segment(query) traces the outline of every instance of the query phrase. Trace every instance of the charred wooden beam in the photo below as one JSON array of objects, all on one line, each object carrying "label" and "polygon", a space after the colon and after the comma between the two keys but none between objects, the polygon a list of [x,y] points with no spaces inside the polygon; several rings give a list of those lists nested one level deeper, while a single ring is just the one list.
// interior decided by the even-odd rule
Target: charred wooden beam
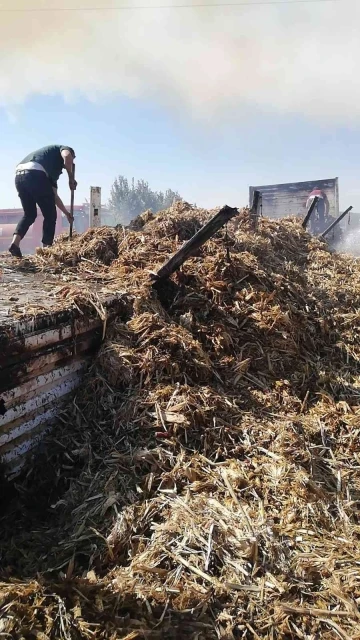
[{"label": "charred wooden beam", "polygon": [[319,200],[319,196],[315,196],[312,202],[304,219],[302,225],[303,228],[306,229],[307,225],[314,210]]},{"label": "charred wooden beam", "polygon": [[320,237],[325,238],[332,229],[351,211],[353,207],[351,206],[341,214],[340,215],[320,236]]},{"label": "charred wooden beam", "polygon": [[232,218],[239,214],[238,208],[232,208],[226,205],[191,238],[164,264],[154,276],[156,280],[168,278],[173,273],[178,270],[187,259],[194,255],[195,252]]},{"label": "charred wooden beam", "polygon": [[250,220],[253,231],[257,231],[256,230],[258,226],[258,220],[259,216],[258,211],[259,203],[261,198],[261,194],[259,190],[255,190],[253,194],[253,197],[252,206],[250,210]]}]

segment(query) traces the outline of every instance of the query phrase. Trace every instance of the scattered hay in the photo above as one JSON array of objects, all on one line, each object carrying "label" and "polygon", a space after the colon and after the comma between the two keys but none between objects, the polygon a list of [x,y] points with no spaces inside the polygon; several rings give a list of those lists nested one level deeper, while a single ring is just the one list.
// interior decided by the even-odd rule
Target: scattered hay
[{"label": "scattered hay", "polygon": [[[330,253],[325,243],[306,235],[297,220],[261,221],[257,235],[251,233],[246,212],[205,245],[173,278],[171,286],[155,292],[148,277],[182,243],[198,215],[201,222],[212,214],[180,202],[137,231],[101,229],[75,239],[73,245],[62,240],[47,253],[51,265],[72,265],[67,273],[82,275],[81,252],[89,251],[110,290],[125,290],[133,303],[129,320],[118,319],[108,328],[105,342],[72,406],[68,407],[51,439],[16,491],[1,522],[4,532],[0,547],[3,570],[0,588],[1,634],[11,637],[111,639],[170,638],[202,640],[249,638],[354,639],[360,636],[359,506],[360,490],[358,433],[360,421],[360,265],[355,259]],[[114,257],[101,253],[108,237]]]},{"label": "scattered hay", "polygon": [[71,240],[67,235],[63,235],[56,239],[52,248],[41,248],[37,250],[37,256],[46,260],[47,266],[59,265],[71,267],[76,267],[83,259],[101,265],[110,265],[118,255],[118,244],[119,232],[111,227],[103,227],[98,229],[91,228],[81,235],[75,234]]},{"label": "scattered hay", "polygon": [[155,219],[146,224],[145,230],[150,233],[154,232],[157,238],[168,238],[183,241],[190,239],[202,226],[209,218],[217,213],[219,209],[208,211],[203,209],[199,209],[185,202],[178,201],[168,210],[158,213]]},{"label": "scattered hay", "polygon": [[146,224],[155,219],[155,215],[152,213],[151,209],[149,209],[144,212],[131,221],[128,227],[130,230],[139,231],[143,228]]}]

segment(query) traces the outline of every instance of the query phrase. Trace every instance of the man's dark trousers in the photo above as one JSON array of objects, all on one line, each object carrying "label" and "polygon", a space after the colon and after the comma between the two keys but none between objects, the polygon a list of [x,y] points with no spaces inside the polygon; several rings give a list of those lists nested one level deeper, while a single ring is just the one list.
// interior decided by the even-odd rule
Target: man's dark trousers
[{"label": "man's dark trousers", "polygon": [[23,207],[24,215],[18,224],[15,233],[19,235],[22,239],[26,234],[29,228],[34,222],[37,216],[37,204],[43,214],[43,233],[42,244],[48,246],[52,245],[54,239],[57,214],[55,202],[55,195],[50,181],[45,172],[38,170],[26,170],[17,174],[15,178],[15,185]]}]

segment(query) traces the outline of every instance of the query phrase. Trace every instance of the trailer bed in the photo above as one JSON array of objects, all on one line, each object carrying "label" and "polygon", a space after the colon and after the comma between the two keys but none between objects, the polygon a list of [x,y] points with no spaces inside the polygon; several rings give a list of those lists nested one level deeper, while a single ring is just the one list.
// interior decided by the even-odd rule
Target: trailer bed
[{"label": "trailer bed", "polygon": [[[112,292],[102,285],[101,281],[88,279],[82,280],[75,276],[73,281],[66,275],[40,272],[27,268],[26,261],[18,262],[11,258],[0,256],[0,463],[3,475],[10,478],[18,474],[43,436],[52,426],[62,406],[80,383],[93,353],[98,349],[103,338],[105,320],[116,314],[126,318],[128,302],[123,292]],[[72,298],[64,297],[64,292],[77,286],[80,292],[86,289],[96,294],[107,318],[101,317],[92,305],[81,308]]]}]

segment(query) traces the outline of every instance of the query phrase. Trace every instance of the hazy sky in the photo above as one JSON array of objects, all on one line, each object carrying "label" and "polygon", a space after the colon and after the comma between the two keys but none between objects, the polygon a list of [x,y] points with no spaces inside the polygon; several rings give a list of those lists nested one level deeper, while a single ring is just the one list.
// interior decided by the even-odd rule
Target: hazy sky
[{"label": "hazy sky", "polygon": [[[102,186],[105,201],[115,174],[147,179],[153,187],[178,189],[186,200],[207,206],[247,204],[248,185],[340,177],[340,204],[360,210],[360,185],[358,175],[360,132],[360,82],[358,69],[360,60],[360,4],[357,0],[229,7],[196,7],[161,9],[135,9],[139,6],[182,4],[173,0],[154,1],[116,0],[64,0],[60,8],[73,7],[80,11],[48,11],[58,5],[58,0],[37,0],[34,6],[27,0],[0,0],[0,136],[2,153],[0,157],[0,208],[19,206],[13,183],[14,166],[29,152],[45,144],[57,143],[73,145],[77,151],[78,203],[88,196],[90,185]],[[58,186],[67,201],[65,177]],[[107,10],[115,6],[133,7],[125,11]]]}]

